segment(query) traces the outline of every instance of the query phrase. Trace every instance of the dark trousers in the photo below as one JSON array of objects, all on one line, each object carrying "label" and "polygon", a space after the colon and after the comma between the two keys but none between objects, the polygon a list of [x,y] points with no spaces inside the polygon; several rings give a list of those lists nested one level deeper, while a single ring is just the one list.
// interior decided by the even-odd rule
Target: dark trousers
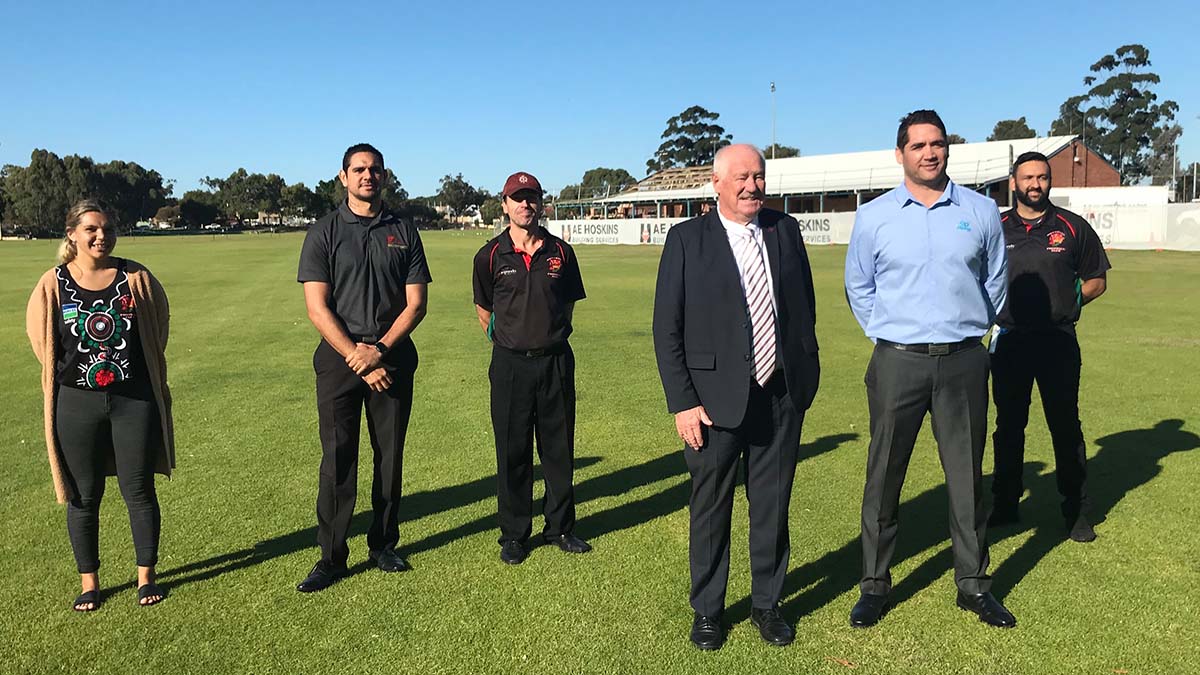
[{"label": "dark trousers", "polygon": [[690,501],[689,563],[691,579],[690,601],[695,613],[718,618],[724,611],[729,566],[731,518],[738,464],[743,465],[749,509],[749,548],[752,578],[752,607],[762,609],[774,608],[780,600],[790,554],[788,511],[804,414],[797,411],[787,391],[784,377],[778,370],[765,389],[752,382],[743,423],[735,428],[710,427],[705,430],[705,444],[698,452],[686,447],[683,451],[692,481]]},{"label": "dark trousers", "polygon": [[988,353],[981,344],[952,354],[937,356],[901,351],[879,343],[875,348],[866,375],[871,431],[862,512],[863,575],[859,586],[863,593],[887,594],[891,588],[890,563],[894,553],[899,523],[899,501],[914,443],[927,412],[932,416],[932,427],[946,481],[950,511],[950,531],[957,587],[964,593],[975,594],[989,591],[992,579],[986,573],[989,561],[986,534],[987,515],[981,484],[981,468],[987,428],[987,397]]},{"label": "dark trousers", "polygon": [[494,345],[489,374],[491,386],[491,413],[497,452],[498,519],[501,532],[500,543],[508,541],[525,541],[531,536],[533,491],[533,444],[535,439],[545,481],[545,496],[543,501],[544,535],[553,536],[571,533],[575,524],[575,508],[572,478],[574,463],[574,436],[576,401],[574,381],[575,361],[569,346],[564,344],[559,353],[527,356]]},{"label": "dark trousers", "polygon": [[996,428],[993,438],[995,463],[992,488],[996,508],[1015,509],[1024,491],[1022,475],[1026,426],[1028,422],[1032,387],[1036,380],[1055,455],[1057,487],[1063,499],[1063,515],[1073,518],[1086,506],[1086,455],[1078,407],[1081,355],[1075,333],[1056,329],[1037,332],[1011,332],[1001,335],[992,358],[992,379],[996,413]]},{"label": "dark trousers", "polygon": [[[323,560],[344,565],[348,557],[347,538],[357,497],[357,473],[361,415],[365,403],[368,430],[373,453],[374,466],[371,494],[373,517],[367,538],[369,550],[379,551],[395,547],[399,543],[398,510],[401,493],[403,449],[412,403],[416,354],[411,342],[406,340],[389,353],[387,368],[394,382],[383,392],[373,392],[362,378],[353,372],[332,346],[322,340],[314,355],[319,430],[322,447],[317,505],[318,538]],[[405,359],[405,364],[394,366],[389,362]],[[411,351],[411,366],[407,362]]]},{"label": "dark trousers", "polygon": [[105,468],[110,451],[115,462],[119,487],[127,507],[138,566],[153,566],[157,564],[161,519],[154,481],[156,439],[161,434],[158,410],[155,401],[103,391],[92,391],[63,386],[58,389],[56,408],[56,430],[69,481],[75,494],[67,505],[67,527],[78,570],[82,574],[97,572],[100,565],[98,549],[99,510],[105,487]]}]

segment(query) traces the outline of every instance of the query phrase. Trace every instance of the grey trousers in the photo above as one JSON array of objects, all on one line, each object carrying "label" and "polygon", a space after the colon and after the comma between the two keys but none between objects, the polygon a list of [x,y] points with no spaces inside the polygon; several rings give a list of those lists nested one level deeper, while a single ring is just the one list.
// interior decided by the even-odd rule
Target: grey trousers
[{"label": "grey trousers", "polygon": [[957,587],[966,594],[987,593],[992,582],[986,571],[989,563],[986,530],[987,513],[981,482],[981,467],[988,422],[988,353],[982,345],[939,356],[908,352],[880,344],[875,347],[866,375],[871,431],[862,512],[863,573],[859,588],[863,593],[888,594],[892,585],[890,569],[899,527],[899,499],[916,438],[927,412],[931,414],[933,431],[945,477],[950,509],[950,531]]}]

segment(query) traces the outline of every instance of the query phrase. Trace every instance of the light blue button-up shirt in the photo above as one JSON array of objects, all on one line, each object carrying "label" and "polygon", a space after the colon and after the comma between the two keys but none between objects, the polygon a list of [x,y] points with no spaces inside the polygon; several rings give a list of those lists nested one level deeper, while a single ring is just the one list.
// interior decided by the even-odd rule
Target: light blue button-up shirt
[{"label": "light blue button-up shirt", "polygon": [[935,204],[929,208],[914,198],[904,183],[858,209],[845,263],[845,292],[853,314],[868,337],[906,344],[955,342],[985,335],[1007,295],[1007,264],[1004,235],[995,201],[951,182]]}]

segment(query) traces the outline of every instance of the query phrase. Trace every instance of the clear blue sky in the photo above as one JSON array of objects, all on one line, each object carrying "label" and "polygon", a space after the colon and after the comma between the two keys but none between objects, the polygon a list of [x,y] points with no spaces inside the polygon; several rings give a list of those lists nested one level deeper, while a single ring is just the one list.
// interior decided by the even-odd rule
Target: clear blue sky
[{"label": "clear blue sky", "polygon": [[1181,161],[1200,161],[1200,59],[1195,2],[873,3],[631,2],[588,3],[422,2],[317,3],[244,1],[183,3],[7,3],[0,11],[0,73],[0,164],[27,164],[32,148],[138,162],[176,181],[176,196],[206,176],[223,177],[240,167],[312,184],[337,172],[342,151],[353,142],[374,142],[412,195],[433,194],[442,175],[461,172],[472,183],[495,192],[513,170],[531,171],[553,192],[597,166],[624,168],[641,178],[668,118],[696,103],[716,112],[736,141],[770,143],[770,80],[777,82],[777,140],[809,154],[890,148],[898,117],[913,108],[934,107],[954,133],[982,141],[998,119],[1023,116],[1043,135],[1065,97],[1082,92],[1089,65],[1122,44],[1144,43],[1162,80],[1157,93],[1180,103]]}]

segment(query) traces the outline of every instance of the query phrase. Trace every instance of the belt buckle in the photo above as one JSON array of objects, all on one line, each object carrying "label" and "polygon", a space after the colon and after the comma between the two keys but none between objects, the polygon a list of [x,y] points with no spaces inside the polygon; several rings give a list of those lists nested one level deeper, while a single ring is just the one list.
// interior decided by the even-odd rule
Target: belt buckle
[{"label": "belt buckle", "polygon": [[525,353],[527,357],[539,357],[544,355],[546,351],[545,349],[536,349],[532,350],[529,350]]},{"label": "belt buckle", "polygon": [[950,351],[950,344],[930,344],[928,354],[934,356],[938,356],[949,355]]}]

